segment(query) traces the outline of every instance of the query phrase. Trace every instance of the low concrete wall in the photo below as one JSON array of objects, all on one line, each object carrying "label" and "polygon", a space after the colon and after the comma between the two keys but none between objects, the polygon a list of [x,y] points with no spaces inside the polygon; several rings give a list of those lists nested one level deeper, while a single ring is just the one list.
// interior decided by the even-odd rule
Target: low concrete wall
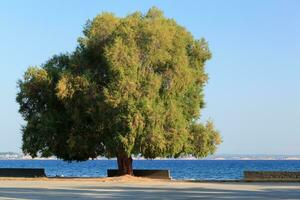
[{"label": "low concrete wall", "polygon": [[279,171],[244,171],[244,180],[247,181],[300,181],[300,172]]},{"label": "low concrete wall", "polygon": [[0,177],[45,177],[45,170],[40,168],[0,168]]},{"label": "low concrete wall", "polygon": [[[134,170],[133,171],[133,175],[139,177],[144,177],[158,179],[171,179],[170,175],[170,171],[168,170],[144,170],[136,169]],[[120,176],[119,171],[116,169],[108,169],[107,172],[108,177]]]}]

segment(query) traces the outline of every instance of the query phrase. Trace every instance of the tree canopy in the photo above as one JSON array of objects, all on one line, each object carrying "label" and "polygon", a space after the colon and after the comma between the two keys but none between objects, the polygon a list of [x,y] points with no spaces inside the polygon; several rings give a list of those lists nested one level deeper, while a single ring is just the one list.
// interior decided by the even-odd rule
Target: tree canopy
[{"label": "tree canopy", "polygon": [[20,105],[20,112],[27,123],[22,129],[23,137],[22,151],[34,157],[40,155],[46,157],[53,155],[68,161],[74,160],[81,161],[100,156],[112,157],[141,155],[146,158],[165,157],[176,157],[186,155],[193,155],[197,157],[203,157],[215,152],[217,146],[221,141],[219,134],[212,122],[199,123],[200,110],[204,107],[204,96],[203,89],[208,79],[204,66],[206,61],[212,57],[207,43],[204,39],[197,40],[183,27],[177,24],[175,20],[166,18],[161,11],[156,8],[152,8],[145,14],[136,12],[123,18],[118,17],[111,13],[103,13],[95,17],[92,21],[88,21],[83,31],[83,36],[78,39],[78,46],[72,53],[56,55],[41,66],[29,67],[24,76],[18,83],[19,91],[17,95],[17,101]]}]

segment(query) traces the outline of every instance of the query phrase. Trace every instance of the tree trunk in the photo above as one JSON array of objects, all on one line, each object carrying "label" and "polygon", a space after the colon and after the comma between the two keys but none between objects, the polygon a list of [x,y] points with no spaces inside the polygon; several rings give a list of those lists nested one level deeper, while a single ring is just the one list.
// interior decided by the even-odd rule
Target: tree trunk
[{"label": "tree trunk", "polygon": [[133,161],[131,157],[118,156],[117,158],[119,174],[122,175],[133,175],[132,161]]}]

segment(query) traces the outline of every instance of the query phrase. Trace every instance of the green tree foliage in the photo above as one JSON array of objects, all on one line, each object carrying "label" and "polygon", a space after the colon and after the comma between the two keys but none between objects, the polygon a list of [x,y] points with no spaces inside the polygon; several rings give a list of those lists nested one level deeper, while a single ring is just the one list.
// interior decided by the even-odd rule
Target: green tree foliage
[{"label": "green tree foliage", "polygon": [[110,13],[103,13],[87,23],[83,31],[84,35],[78,39],[78,46],[73,53],[54,56],[40,67],[30,67],[26,72],[22,80],[18,82],[19,91],[17,95],[17,101],[20,105],[20,112],[27,122],[23,129],[23,152],[34,157],[38,154],[45,156],[54,155],[65,160],[75,160],[80,161],[100,156],[129,158],[133,155],[141,155],[147,158],[164,157],[176,157],[187,154],[202,157],[214,153],[216,147],[221,141],[218,133],[211,122],[204,124],[199,124],[200,111],[204,106],[203,89],[208,79],[204,66],[205,62],[212,56],[204,39],[197,40],[183,27],[179,25],[172,19],[165,18],[162,12],[156,8],[152,8],[144,15],[138,12],[131,14],[124,18],[119,18]]}]

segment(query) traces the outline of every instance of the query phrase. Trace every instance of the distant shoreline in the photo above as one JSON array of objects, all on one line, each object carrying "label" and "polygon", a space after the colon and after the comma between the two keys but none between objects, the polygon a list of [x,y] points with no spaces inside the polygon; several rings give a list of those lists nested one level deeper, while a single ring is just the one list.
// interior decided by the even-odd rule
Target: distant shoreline
[{"label": "distant shoreline", "polygon": [[[260,154],[216,154],[218,155],[214,155],[206,157],[207,158],[198,159],[192,156],[189,156],[177,158],[157,158],[153,160],[300,160],[300,155],[282,155]],[[22,153],[8,152],[0,152],[0,160],[60,160],[55,157],[43,158],[38,157],[33,159],[29,156],[23,155]],[[116,158],[112,158],[110,159],[103,157],[99,157],[93,160],[116,160]],[[133,157],[134,160],[148,160],[142,157]]]}]

